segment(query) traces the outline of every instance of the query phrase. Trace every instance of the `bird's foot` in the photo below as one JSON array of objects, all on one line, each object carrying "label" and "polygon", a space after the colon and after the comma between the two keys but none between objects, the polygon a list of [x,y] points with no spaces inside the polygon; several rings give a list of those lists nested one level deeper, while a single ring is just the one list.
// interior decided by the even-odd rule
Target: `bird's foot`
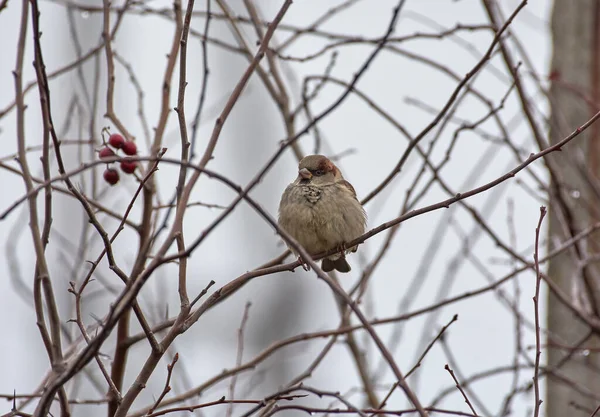
[{"label": "bird's foot", "polygon": [[310,271],[310,266],[306,263],[304,261],[301,256],[298,256],[297,260],[305,271]]},{"label": "bird's foot", "polygon": [[345,242],[341,242],[336,248],[337,252],[339,252],[342,258],[343,257],[344,257],[347,250],[347,246]]}]

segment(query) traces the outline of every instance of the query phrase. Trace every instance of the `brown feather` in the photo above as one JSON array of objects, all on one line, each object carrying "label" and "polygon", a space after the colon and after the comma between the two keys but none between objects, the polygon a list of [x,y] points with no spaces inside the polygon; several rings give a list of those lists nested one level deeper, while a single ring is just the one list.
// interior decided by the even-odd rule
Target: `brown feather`
[{"label": "brown feather", "polygon": [[337,182],[341,185],[347,188],[352,194],[356,199],[356,192],[354,188],[349,182],[345,180],[340,180],[342,181]]}]

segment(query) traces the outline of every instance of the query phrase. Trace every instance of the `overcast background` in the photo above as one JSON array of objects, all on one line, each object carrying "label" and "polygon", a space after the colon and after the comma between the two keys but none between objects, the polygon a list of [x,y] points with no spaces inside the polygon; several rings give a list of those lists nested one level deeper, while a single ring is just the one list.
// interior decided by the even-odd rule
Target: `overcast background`
[{"label": "overcast background", "polygon": [[[340,322],[335,301],[327,287],[310,273],[298,271],[259,278],[209,313],[175,343],[191,387],[235,364],[237,331],[246,301],[252,301],[244,356],[247,360],[274,341],[303,332],[334,328]],[[464,237],[476,226],[471,216],[458,206],[403,222],[387,259],[379,266],[371,284],[366,310],[373,317],[389,317],[488,284],[487,278],[464,255]],[[16,275],[30,286],[33,275],[33,253],[24,206],[0,223],[0,388],[2,394],[33,392],[48,368],[32,305],[18,295]],[[392,350],[403,371],[410,368],[434,332],[427,319],[436,331],[456,314],[460,315],[446,339],[464,376],[512,363],[514,348],[514,316],[493,292],[444,308],[439,316],[412,318],[403,328],[401,343]],[[361,198],[390,172],[407,145],[395,129],[353,95],[319,124],[324,142],[322,153],[333,156],[352,149],[338,164]],[[247,206],[241,206],[195,251],[188,264],[190,293],[195,295],[213,278],[218,286],[280,254],[284,247],[274,231]],[[280,116],[258,77],[254,76],[225,126],[210,167],[245,185],[270,157],[286,134]],[[406,99],[417,99],[440,110],[457,83],[429,67],[384,51],[357,85],[415,135],[435,117]],[[152,127],[156,124],[160,104],[161,82],[172,37],[173,23],[155,16],[127,16],[113,46],[133,67],[145,92],[145,108]],[[455,192],[462,192],[493,179],[517,165],[518,161],[504,148],[465,131],[442,175]],[[513,181],[470,201],[506,241],[510,240],[507,225],[509,201],[513,202],[518,251],[530,259],[540,200]],[[407,0],[394,35],[438,31],[458,24],[485,24],[488,20],[478,0]],[[85,219],[76,201],[57,198],[53,225],[63,236],[53,235],[48,251],[57,294],[64,307],[71,296],[65,291],[78,265],[69,265],[69,254],[75,251]],[[202,152],[216,117],[248,63],[244,58],[209,44],[210,79],[204,117],[198,137],[198,153]],[[319,340],[281,350],[258,368],[268,373],[264,380],[252,381],[242,373],[237,390],[241,398],[268,394],[304,369],[327,340]],[[487,50],[493,37],[487,31],[460,34],[474,49],[459,40],[416,40],[401,47],[431,58],[463,77]],[[551,1],[531,0],[511,27],[526,49],[538,75],[547,77],[550,55],[549,20]],[[384,35],[396,0],[360,1],[321,27],[330,32],[374,37]],[[56,2],[40,2],[45,59],[49,72],[76,57],[65,7]],[[21,2],[11,0],[0,14],[0,109],[14,100],[13,75]],[[407,188],[420,166],[418,157],[413,156],[408,167],[387,189],[367,205],[370,229],[397,216]],[[308,381],[312,386],[333,387],[343,392],[360,384],[345,345],[339,344]],[[143,305],[156,320],[178,310],[173,271],[166,267],[157,272],[143,293]],[[282,189],[296,176],[296,160],[289,150],[252,194],[275,217]],[[452,382],[443,365],[449,361],[438,346],[431,351],[413,383],[424,404]],[[54,120],[72,122],[65,137],[77,138],[80,120],[67,106],[71,97],[84,88],[74,72],[51,82]],[[145,154],[143,131],[137,117],[136,95],[120,65],[117,71],[116,111],[136,135]],[[469,241],[472,256],[483,261],[496,280],[512,269],[505,256],[486,235],[473,235]],[[510,84],[502,61],[494,57],[473,84],[497,105]],[[298,103],[303,76],[323,73],[331,54],[304,63],[288,62],[282,67],[294,103]],[[202,82],[201,43],[194,37],[188,53],[187,113],[190,120]],[[349,81],[371,51],[372,45],[341,47],[332,75]],[[296,0],[282,22],[305,27],[338,1]],[[519,107],[513,93],[499,115],[511,128],[512,141],[522,146],[525,156],[536,149],[523,122],[517,117]],[[511,384],[509,373],[476,385],[474,390],[489,409],[497,411]],[[101,14],[78,12],[72,14],[85,52],[100,41]],[[226,205],[234,194],[205,177],[197,184],[193,200]],[[341,283],[349,289],[359,276],[360,265],[371,259],[385,237],[383,233],[369,240],[350,260],[353,270]],[[20,177],[0,169],[0,211],[25,192]],[[27,96],[27,140],[29,146],[41,143],[38,96],[34,89]],[[191,241],[219,212],[198,206],[187,211],[185,234]],[[16,152],[14,112],[0,120],[0,157]],[[115,242],[118,260],[127,271],[132,266],[137,241],[134,233],[126,232]],[[137,184],[127,177],[121,186],[109,190],[104,197],[117,210],[123,211]],[[533,273],[519,275],[522,293],[519,310],[533,320]],[[456,117],[475,121],[489,111],[479,101],[468,97],[457,109]],[[318,50],[325,41],[307,35],[285,52],[294,57]],[[169,157],[179,157],[179,128],[172,112],[165,137]],[[170,196],[177,177],[175,167],[162,166],[158,178],[164,200]],[[328,84],[312,105],[315,115],[336,99],[343,89]],[[161,392],[166,366],[161,366],[138,404],[143,405]],[[28,38],[23,80],[34,80],[32,45]],[[280,0],[257,1],[267,21],[280,9]],[[213,21],[212,35],[235,43],[225,22]],[[101,318],[109,307],[100,299],[90,304],[88,314]],[[216,399],[227,393],[228,381],[211,388],[203,399]],[[447,198],[446,192],[435,186],[420,206]],[[303,136],[299,143],[304,153],[313,153],[314,135]],[[521,415],[534,404],[532,398],[520,398],[514,413]],[[444,406],[464,409],[459,393],[450,396]],[[518,0],[501,1],[506,16],[518,6]],[[132,364],[149,350],[139,345],[129,359]],[[403,298],[412,282],[423,284],[413,297]],[[441,239],[431,239],[440,224],[450,229]],[[390,337],[392,326],[380,326],[377,330],[385,341]],[[94,72],[93,59],[83,65],[84,79]],[[391,400],[398,408],[406,404],[399,392]],[[38,175],[41,169],[34,152],[29,160]],[[195,16],[192,26],[201,32],[204,20]],[[244,11],[241,0],[228,2],[239,13]],[[377,356],[370,350],[372,369],[379,369]],[[274,39],[276,43],[290,36],[279,30]],[[534,345],[534,333],[525,334],[526,345]],[[73,316],[67,306],[60,311],[65,320]],[[498,133],[493,123],[484,124],[488,133]],[[252,28],[247,26],[247,39],[256,40]],[[154,1],[150,5],[170,7],[170,2]],[[100,117],[96,131],[110,123]],[[520,380],[530,380],[533,373],[524,371]],[[205,10],[205,1],[198,0],[195,9]],[[440,246],[437,254],[428,253],[434,243]],[[77,166],[76,151],[71,151],[72,166]],[[100,55],[100,69],[105,72],[104,54]],[[540,111],[546,108],[543,97],[539,98]],[[477,165],[488,151],[487,163]],[[116,227],[106,218],[109,232]],[[176,105],[175,87],[170,106]],[[11,410],[8,401],[0,412]],[[136,375],[129,372],[125,385]],[[301,116],[297,129],[306,124]],[[394,382],[388,373],[385,382]]]}]

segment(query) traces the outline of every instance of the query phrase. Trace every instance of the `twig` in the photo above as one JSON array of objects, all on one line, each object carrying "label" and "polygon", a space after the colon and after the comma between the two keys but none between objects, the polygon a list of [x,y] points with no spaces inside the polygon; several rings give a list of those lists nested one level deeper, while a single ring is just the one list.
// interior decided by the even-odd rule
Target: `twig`
[{"label": "twig", "polygon": [[[83,322],[81,303],[82,290],[76,290],[75,283],[71,280],[69,291],[76,297],[75,303],[76,319],[70,321],[75,321],[80,330],[81,334],[87,343],[91,340]],[[120,401],[121,399],[121,395],[114,383],[108,371],[101,360],[98,354],[96,354],[95,359],[101,372],[109,387],[110,395]]]},{"label": "twig", "polygon": [[207,40],[210,27],[210,23],[213,15],[211,12],[211,6],[212,0],[207,0],[207,4],[204,31],[204,35],[201,41],[202,54],[203,76],[198,105],[192,123],[192,133],[190,151],[190,159],[195,159],[195,147],[197,135],[202,118],[201,118],[207,92],[208,88],[209,71],[208,62],[208,53]]},{"label": "twig", "polygon": [[[245,327],[247,323],[249,315],[249,310],[251,306],[251,302],[247,302],[245,307],[242,319],[240,326],[238,330],[238,339],[236,363],[236,368],[241,366],[242,361],[243,357],[244,341],[244,333]],[[234,401],[235,397],[235,387],[237,380],[237,374],[232,376],[229,388],[229,399]],[[227,409],[226,414],[227,417],[231,416],[233,412],[233,408],[234,404],[230,403]]]},{"label": "twig", "polygon": [[[426,348],[419,358],[416,364],[407,372],[406,377],[408,379],[412,373],[416,371],[421,365],[422,361],[437,341],[443,337],[445,332],[449,327],[453,323],[459,319],[457,313],[438,333],[434,339],[430,343]],[[377,408],[379,409],[383,409],[394,391],[397,388],[398,384],[394,383],[388,392],[388,393],[382,401]]]},{"label": "twig", "polygon": [[[169,409],[165,409],[147,416],[148,417],[156,417],[164,415],[171,413],[185,411],[192,412],[199,409],[211,407],[216,405],[227,404],[250,404],[255,405],[257,404],[262,406],[266,403],[266,399],[258,400],[228,400],[223,396],[218,400],[205,403],[197,405],[171,408]],[[275,399],[287,400],[288,401],[298,398],[302,398],[307,395],[285,395]]]},{"label": "twig", "polygon": [[215,284],[215,281],[211,280],[207,285],[194,299],[190,304],[190,307],[193,307],[203,296],[207,294],[208,290]]},{"label": "twig", "polygon": [[454,373],[447,363],[444,368],[449,372],[455,382],[456,386],[459,390],[463,397],[465,401],[471,410],[473,414],[473,415],[478,416],[478,415],[474,409],[468,398],[462,388],[459,382],[455,376]]},{"label": "twig", "polygon": [[533,381],[534,385],[535,404],[534,413],[534,417],[538,417],[542,401],[540,397],[539,382],[539,368],[541,352],[540,329],[539,306],[539,295],[542,276],[541,275],[539,263],[539,236],[542,222],[546,214],[546,207],[542,206],[540,209],[540,214],[538,224],[535,233],[535,245],[534,260],[536,272],[536,287],[533,299],[535,311],[535,325],[536,329],[535,333],[536,337],[536,349],[534,373]]},{"label": "twig", "polygon": [[[356,367],[362,388],[368,402],[369,406],[374,408],[378,406],[380,402],[377,395],[375,386],[369,367],[367,356],[360,346],[354,332],[348,332],[345,342],[350,352],[353,361]],[[340,328],[347,327],[351,324],[351,310],[347,307],[342,299],[337,298],[338,309],[341,317]],[[330,274],[337,284],[340,284],[336,274]]]},{"label": "twig", "polygon": [[152,414],[159,406],[164,397],[171,391],[170,381],[174,367],[177,362],[179,358],[179,354],[176,352],[171,363],[167,365],[167,376],[164,387],[160,395],[148,412],[148,415]]},{"label": "twig", "polygon": [[106,102],[106,116],[129,140],[134,139],[133,135],[128,130],[114,111],[114,100],[115,76],[114,55],[112,49],[112,35],[110,31],[110,13],[109,9],[110,5],[110,0],[103,0],[104,10],[103,27],[102,36],[104,44],[106,59],[108,78]]},{"label": "twig", "polygon": [[407,373],[406,378],[407,378],[415,371],[420,367],[422,361],[429,351],[432,348],[436,341],[440,340],[444,335],[446,331],[450,326],[453,323],[458,320],[458,316],[456,313],[451,320],[444,326],[442,328],[436,336],[430,343],[419,358],[417,362],[409,372]]}]

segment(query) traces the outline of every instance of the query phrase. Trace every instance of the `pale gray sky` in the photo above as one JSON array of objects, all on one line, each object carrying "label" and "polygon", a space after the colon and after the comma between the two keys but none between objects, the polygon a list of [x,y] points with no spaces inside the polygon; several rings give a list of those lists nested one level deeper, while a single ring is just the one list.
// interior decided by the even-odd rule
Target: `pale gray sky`
[{"label": "pale gray sky", "polygon": [[[233,299],[211,311],[175,343],[193,386],[235,364],[237,329],[246,300],[252,302],[245,359],[249,359],[273,341],[302,332],[334,328],[339,322],[335,301],[327,287],[310,273],[298,271],[260,278],[236,294]],[[469,234],[475,223],[467,212],[458,206],[405,221],[394,239],[390,255],[376,270],[365,307],[373,317],[386,317],[432,304],[438,298],[444,298],[487,285],[485,278],[472,263],[460,256],[463,243],[457,228]],[[5,314],[0,315],[0,369],[0,393],[29,393],[35,388],[48,366],[37,328],[32,305],[15,296],[9,253],[14,251],[23,280],[31,285],[34,265],[26,215],[17,209],[0,227],[0,303]],[[331,155],[354,149],[338,163],[362,198],[395,166],[408,141],[355,95],[318,125],[324,140],[322,152]],[[280,117],[259,79],[255,76],[225,125],[211,167],[244,186],[263,165],[286,135]],[[279,254],[283,247],[276,234],[247,206],[238,208],[189,259],[190,293],[197,294],[211,278],[219,286]],[[413,105],[409,99],[416,99],[439,110],[458,83],[430,67],[390,52],[382,52],[357,86],[415,135],[433,119],[433,114]],[[452,325],[447,340],[464,376],[513,362],[514,326],[512,313],[493,292],[444,308],[433,324],[437,330],[457,313],[460,321]],[[130,61],[146,93],[145,106],[151,126],[155,126],[160,104],[160,87],[172,34],[172,23],[157,17],[127,17],[114,43],[115,50]],[[454,192],[462,192],[495,178],[519,164],[508,150],[484,141],[472,132],[463,133],[443,176]],[[515,202],[514,217],[518,251],[530,259],[540,203],[512,180],[496,194],[486,193],[467,201],[481,211],[500,237],[510,240],[506,222],[509,200]],[[479,0],[408,0],[397,26],[396,36],[454,27],[457,23],[478,25],[488,21]],[[474,66],[493,39],[488,31],[460,34],[462,41],[428,39],[403,43],[399,47],[439,62],[462,77]],[[202,152],[216,117],[248,62],[210,44],[209,64],[211,73],[204,120],[198,136],[198,150]],[[60,236],[53,236],[49,250],[56,291],[62,301],[71,297],[66,291],[72,271],[68,255],[76,250],[83,219],[76,202],[57,199],[53,227],[76,245],[62,246]],[[539,76],[546,76],[550,57],[548,25],[551,1],[532,0],[510,28],[523,43]],[[361,1],[321,27],[330,32],[372,37],[384,35],[395,0]],[[41,3],[44,51],[49,72],[74,56],[65,9],[46,0]],[[11,0],[0,17],[0,110],[13,100],[14,39],[17,35],[21,3]],[[293,346],[267,360],[258,369],[282,374],[249,394],[252,398],[269,393],[306,367],[326,341]],[[411,157],[409,168],[367,206],[370,229],[397,216],[407,188],[422,164],[419,156]],[[306,383],[346,391],[359,383],[345,345],[337,344],[332,355]],[[159,318],[178,309],[173,268],[163,268],[155,275],[142,297],[151,317]],[[252,194],[275,217],[281,191],[296,175],[294,155],[288,151]],[[454,385],[444,368],[447,358],[438,345],[429,353],[414,384],[426,405],[440,390]],[[77,138],[78,115],[66,111],[71,94],[82,87],[73,73],[52,83],[54,117],[61,126],[68,117],[73,124],[67,138]],[[472,84],[497,105],[511,84],[502,61],[496,56]],[[410,368],[423,348],[419,343],[427,316],[409,320],[393,356],[404,371]],[[137,116],[136,93],[128,83],[122,67],[117,71],[117,111],[141,141],[144,137]],[[300,100],[300,80],[311,74],[322,74],[329,61],[330,53],[305,63],[287,62],[283,68],[294,104]],[[496,280],[512,269],[507,256],[482,234],[471,249]],[[349,81],[374,46],[341,46],[332,75]],[[190,43],[187,93],[188,119],[195,109],[202,80],[201,46],[196,38]],[[509,373],[474,386],[474,391],[490,410],[497,411],[511,385]],[[499,115],[511,128],[512,140],[523,147],[525,156],[536,149],[522,120],[511,121],[520,107],[513,93]],[[295,0],[283,22],[301,27],[319,16],[335,2]],[[383,232],[360,247],[360,254],[349,259],[355,270],[341,282],[348,289],[356,282],[361,263],[371,261],[387,234]],[[193,199],[226,205],[234,195],[212,180],[200,180]],[[85,40],[84,51],[99,42],[99,14],[74,13],[78,31]],[[27,96],[27,145],[41,143],[38,96],[34,89]],[[185,220],[185,235],[190,241],[220,212],[203,208],[191,208]],[[0,168],[1,211],[24,193],[21,179]],[[0,157],[16,152],[14,112],[0,120]],[[137,241],[133,233],[124,233],[115,244],[118,260],[126,271],[131,269]],[[522,293],[520,311],[533,320],[534,274],[522,274],[519,279]],[[115,210],[123,210],[137,185],[129,178],[106,197]],[[461,102],[455,117],[475,121],[489,111],[481,102],[471,97]],[[179,157],[179,132],[176,116],[172,111],[166,133],[167,156]],[[325,41],[308,35],[284,53],[300,57],[319,49]],[[343,89],[328,84],[311,106],[315,114],[332,103]],[[170,196],[178,174],[174,167],[163,166],[158,177],[163,198]],[[433,259],[422,259],[432,242],[432,234],[440,220],[450,227]],[[143,405],[161,392],[166,365],[161,368],[138,403]],[[399,305],[423,261],[429,265],[426,275],[416,278],[424,284],[417,294]],[[264,0],[259,3],[268,21],[280,7],[281,0]],[[24,81],[34,80],[31,42],[27,43]],[[417,207],[448,198],[437,185]],[[211,388],[204,401],[227,395],[228,381]],[[457,392],[441,404],[449,408],[467,410]],[[212,33],[234,43],[227,26],[213,22]],[[532,398],[520,398],[513,410],[519,416],[533,405]],[[315,141],[312,133],[299,140],[303,151],[311,154]],[[100,318],[106,313],[108,305],[97,302],[87,313]],[[389,340],[393,326],[378,326],[377,331],[384,340]],[[502,1],[505,16],[513,12],[518,0]],[[407,404],[399,391],[390,400],[398,408]],[[491,146],[490,161],[480,168],[476,164]],[[242,396],[250,379],[243,373],[238,384]],[[372,369],[379,369],[376,352],[369,346]],[[132,363],[147,353],[147,347],[136,348]],[[499,134],[493,122],[481,126],[490,134]],[[450,142],[453,128],[442,133],[444,145]],[[525,345],[535,344],[533,332],[525,335]],[[533,373],[525,369],[519,378],[525,383]],[[35,173],[41,172],[33,153],[30,158]],[[84,66],[87,75],[94,71],[93,59]],[[442,159],[446,145],[440,146],[434,159]],[[192,27],[202,31],[203,20],[196,19]],[[484,208],[489,198],[496,203],[487,213]],[[284,327],[277,322],[281,314],[289,319]],[[254,31],[248,26],[247,39],[255,41]],[[240,13],[244,8],[233,0],[229,3]],[[77,166],[76,153],[71,153],[71,167]],[[197,0],[196,8],[203,11],[206,2]],[[458,258],[457,271],[451,272],[451,263]],[[100,68],[105,71],[104,53],[100,55]],[[110,122],[100,119],[96,131]],[[117,226],[105,218],[110,232]],[[74,313],[63,308],[64,320]],[[281,32],[275,38],[277,42],[288,37]],[[299,116],[297,129],[307,122]],[[10,237],[14,230],[21,230],[17,238]],[[170,2],[150,2],[153,7]],[[110,277],[106,264],[100,269]],[[176,105],[175,91],[169,103]],[[390,373],[383,380],[393,382]],[[100,249],[98,239],[91,244]]]}]

